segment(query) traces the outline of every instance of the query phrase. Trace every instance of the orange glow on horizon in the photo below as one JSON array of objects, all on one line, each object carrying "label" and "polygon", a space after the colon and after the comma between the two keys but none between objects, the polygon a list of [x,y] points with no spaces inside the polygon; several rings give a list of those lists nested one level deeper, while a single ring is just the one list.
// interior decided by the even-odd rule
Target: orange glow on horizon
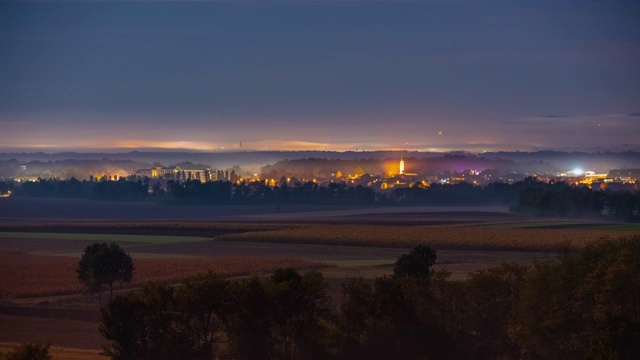
[{"label": "orange glow on horizon", "polygon": [[[113,141],[97,140],[88,140],[65,141],[60,144],[48,143],[7,143],[0,145],[0,151],[28,151],[28,150],[61,152],[66,151],[93,151],[110,150],[114,151],[121,150],[133,151],[139,149],[154,149],[170,151],[184,150],[189,151],[215,152],[220,151],[230,152],[239,151],[328,151],[335,152],[358,151],[393,151],[440,152],[457,151],[462,149],[443,146],[418,147],[404,148],[385,143],[368,144],[354,143],[325,143],[301,140],[262,140],[256,141],[244,140],[242,149],[236,142],[213,142],[180,140],[182,141],[155,141],[139,139],[130,139]],[[469,144],[467,151],[478,151],[500,149],[494,146],[487,147],[484,143],[479,150],[477,144]],[[392,172],[398,173],[398,162],[394,160]]]},{"label": "orange glow on horizon", "polygon": [[156,141],[134,140],[127,140],[118,142],[113,145],[104,147],[111,148],[123,148],[127,149],[146,148],[171,149],[182,149],[206,151],[212,151],[219,148],[212,143],[193,141]]}]

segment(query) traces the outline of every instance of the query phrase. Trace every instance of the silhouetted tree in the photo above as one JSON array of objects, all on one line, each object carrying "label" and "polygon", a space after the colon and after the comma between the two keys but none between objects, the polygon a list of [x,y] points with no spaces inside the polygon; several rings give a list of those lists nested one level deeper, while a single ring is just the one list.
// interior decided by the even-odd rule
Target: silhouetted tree
[{"label": "silhouetted tree", "polygon": [[197,359],[192,350],[192,344],[189,337],[182,337],[175,327],[174,300],[174,292],[172,287],[162,284],[151,283],[144,286],[140,292],[118,296],[101,309],[101,323],[99,329],[100,333],[110,342],[108,346],[104,347],[104,353],[115,359],[154,359],[165,360],[180,358]]},{"label": "silhouetted tree", "polygon": [[122,250],[119,246],[114,243],[108,245],[105,243],[96,243],[87,247],[84,252],[76,270],[80,282],[86,286],[88,293],[98,293],[101,300],[101,294],[105,286],[109,286],[110,295],[111,299],[113,295],[113,284],[116,282],[131,282],[134,269],[131,257]]},{"label": "silhouetted tree", "polygon": [[267,356],[270,352],[271,316],[270,311],[271,305],[263,281],[255,276],[248,279],[241,280],[232,284],[232,304],[236,304],[230,308],[227,330],[229,341],[228,349],[233,358],[248,360],[263,358]]},{"label": "silhouetted tree", "polygon": [[578,358],[609,359],[635,359],[640,353],[640,305],[637,300],[640,295],[640,263],[637,259],[640,255],[640,236],[589,244],[580,254],[535,262],[526,278],[513,320],[510,325],[512,337],[518,345],[524,357],[555,359]]},{"label": "silhouetted tree", "polygon": [[423,245],[419,245],[407,254],[400,256],[394,265],[394,276],[399,277],[411,276],[421,278],[427,278],[431,273],[431,267],[435,264],[437,255],[435,251],[428,246]]},{"label": "silhouetted tree", "polygon": [[369,339],[369,333],[374,319],[373,319],[375,300],[372,287],[369,281],[362,278],[351,278],[342,283],[342,299],[338,321],[338,326],[340,337],[339,350],[344,358],[360,358],[364,356]]},{"label": "silhouetted tree", "polygon": [[467,298],[466,307],[459,310],[467,314],[467,330],[472,339],[473,346],[470,350],[473,358],[493,359],[498,358],[519,358],[520,354],[516,343],[509,337],[509,328],[513,321],[514,310],[520,300],[520,296],[528,267],[516,264],[502,264],[500,266],[472,273],[466,282]]},{"label": "silhouetted tree", "polygon": [[2,181],[0,181],[0,194],[7,194],[10,189],[10,187],[9,183]]},{"label": "silhouetted tree", "polygon": [[326,349],[322,344],[326,332],[322,320],[329,315],[329,300],[326,290],[327,286],[320,272],[312,271],[301,275],[293,269],[292,268],[277,269],[265,284],[266,293],[270,301],[269,312],[270,319],[269,352],[274,359],[311,359],[321,357]]},{"label": "silhouetted tree", "polygon": [[229,282],[214,273],[209,273],[191,277],[185,280],[175,293],[175,300],[179,330],[185,337],[189,338],[193,348],[192,352],[200,358],[209,358],[213,356],[216,344],[221,341],[223,323],[227,320],[230,303]]}]

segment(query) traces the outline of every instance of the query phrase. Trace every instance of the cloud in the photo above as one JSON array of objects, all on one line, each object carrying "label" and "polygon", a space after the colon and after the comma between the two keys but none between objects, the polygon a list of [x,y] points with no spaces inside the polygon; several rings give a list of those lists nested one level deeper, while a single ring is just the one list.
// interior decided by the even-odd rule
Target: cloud
[{"label": "cloud", "polygon": [[628,113],[627,116],[636,117],[640,117],[640,112],[631,112],[633,113]]},{"label": "cloud", "polygon": [[549,115],[544,115],[540,117],[547,118],[565,118],[567,117],[563,115],[551,114],[547,114]]}]

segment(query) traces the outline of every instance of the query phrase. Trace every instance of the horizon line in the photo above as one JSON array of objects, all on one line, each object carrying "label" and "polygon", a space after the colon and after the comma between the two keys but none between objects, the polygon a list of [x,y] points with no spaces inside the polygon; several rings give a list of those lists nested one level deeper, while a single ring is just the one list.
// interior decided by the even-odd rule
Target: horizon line
[{"label": "horizon line", "polygon": [[370,153],[393,152],[448,154],[455,153],[477,154],[490,153],[536,153],[545,152],[568,153],[585,153],[589,154],[602,153],[640,153],[640,149],[593,149],[589,150],[585,149],[538,149],[524,150],[520,149],[512,150],[491,150],[477,151],[461,149],[450,150],[446,149],[436,150],[391,148],[387,149],[364,150],[331,150],[327,149],[323,150],[319,149],[271,149],[267,150],[255,149],[237,149],[205,150],[182,148],[122,148],[78,149],[62,149],[59,151],[45,151],[39,148],[21,149],[0,149],[0,154],[40,154],[51,155],[72,153],[75,154],[119,154],[142,153],[181,153],[204,154],[231,154],[254,153],[283,153],[287,152],[294,153],[316,152],[323,153]]}]

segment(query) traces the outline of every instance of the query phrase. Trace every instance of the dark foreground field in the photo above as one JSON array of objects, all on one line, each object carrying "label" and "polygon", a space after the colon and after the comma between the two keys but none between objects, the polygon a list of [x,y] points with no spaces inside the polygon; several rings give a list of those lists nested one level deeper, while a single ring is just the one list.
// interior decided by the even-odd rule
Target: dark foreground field
[{"label": "dark foreground field", "polygon": [[[261,206],[209,207],[175,207],[150,204],[129,204],[66,200],[62,201],[3,198],[0,202],[0,324],[0,342],[49,341],[58,347],[99,350],[103,342],[97,330],[99,305],[95,297],[83,297],[74,271],[84,247],[95,242],[116,242],[132,255],[136,271],[133,289],[150,280],[174,283],[188,276],[212,270],[228,277],[267,274],[279,267],[294,267],[300,269],[320,268],[330,285],[334,300],[339,300],[340,283],[347,277],[360,276],[371,279],[391,273],[393,261],[418,244],[428,244],[438,251],[437,268],[450,271],[453,279],[463,279],[471,272],[498,265],[503,262],[531,263],[534,259],[553,256],[560,247],[576,251],[601,238],[613,238],[639,231],[638,226],[586,221],[546,220],[510,214],[503,208],[418,208],[282,206],[279,213],[274,208]],[[61,350],[59,358],[95,358],[95,353],[81,353],[80,357]]]}]

